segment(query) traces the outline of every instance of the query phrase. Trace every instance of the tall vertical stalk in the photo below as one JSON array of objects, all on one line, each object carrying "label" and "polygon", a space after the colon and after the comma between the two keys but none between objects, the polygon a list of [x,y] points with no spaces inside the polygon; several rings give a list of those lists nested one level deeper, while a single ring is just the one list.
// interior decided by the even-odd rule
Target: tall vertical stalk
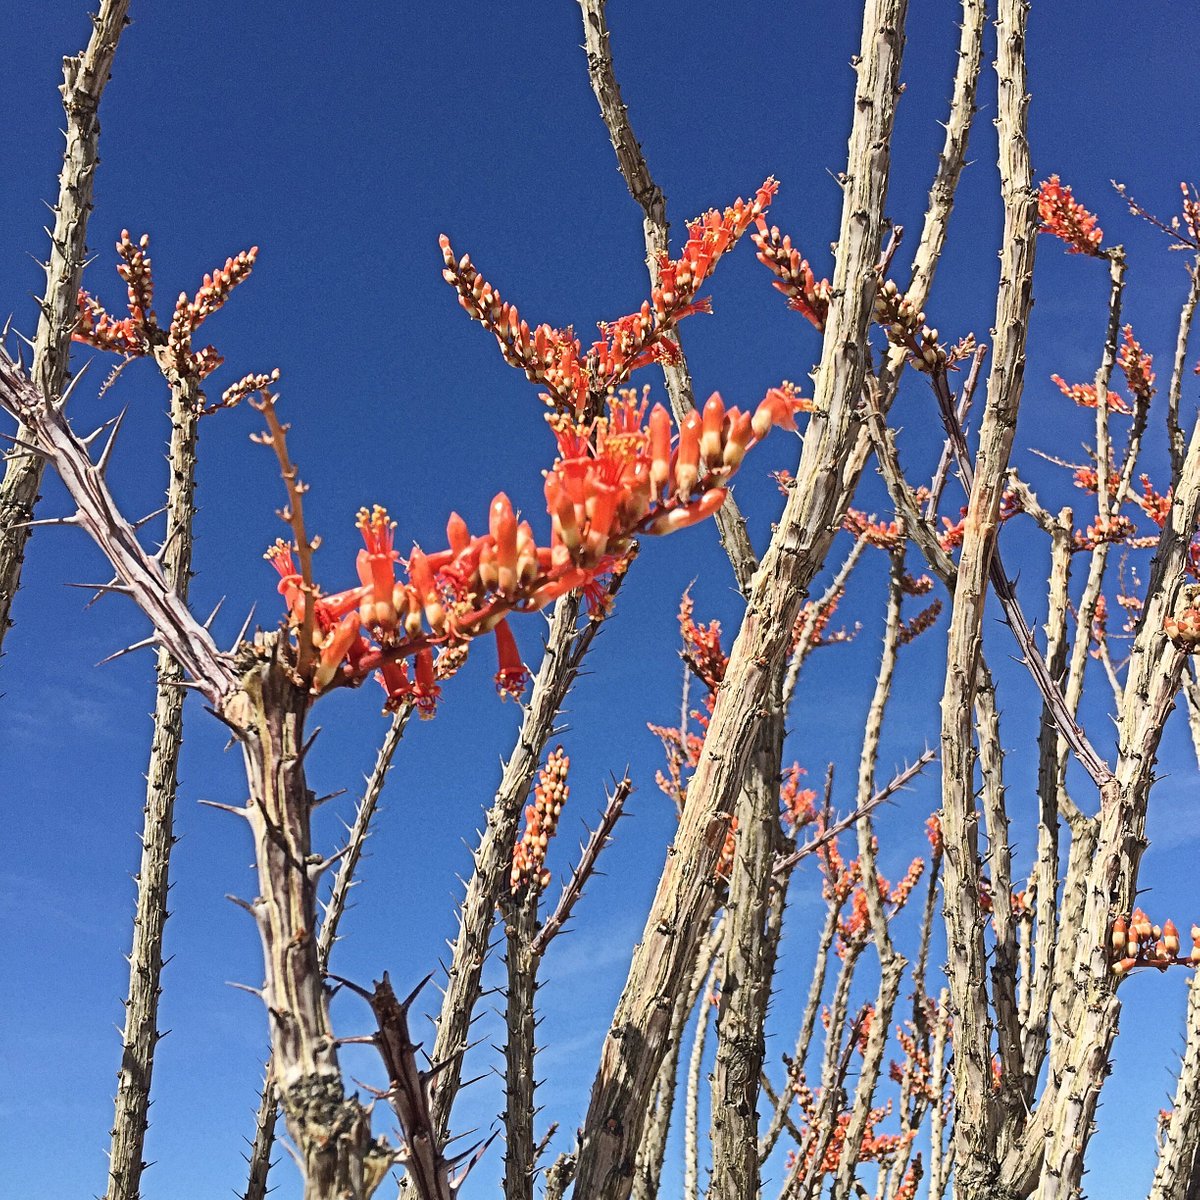
[{"label": "tall vertical stalk", "polygon": [[[31,376],[34,384],[51,403],[60,400],[67,379],[71,334],[76,324],[77,299],[87,252],[85,235],[92,206],[95,173],[98,163],[99,103],[111,70],[121,32],[126,24],[130,0],[101,0],[87,47],[77,56],[64,58],[61,90],[66,118],[66,141],[48,257],[45,265],[46,281],[34,343]],[[16,445],[9,451],[0,493],[0,648],[11,623],[11,607],[20,583],[23,558],[44,469],[44,460]],[[28,442],[29,430],[20,424],[17,436]]]},{"label": "tall vertical stalk", "polygon": [[[129,982],[111,1140],[107,1200],[137,1200],[141,1178],[156,1046],[161,1037],[157,1020],[168,899],[170,855],[175,839],[173,828],[179,756],[183,735],[184,674],[167,649],[159,648],[156,664],[157,680],[154,726],[149,762],[132,947],[129,959]],[[192,562],[197,433],[203,397],[195,375],[174,379],[171,389],[171,434],[168,455],[169,471],[163,572],[169,587],[186,603]]]}]

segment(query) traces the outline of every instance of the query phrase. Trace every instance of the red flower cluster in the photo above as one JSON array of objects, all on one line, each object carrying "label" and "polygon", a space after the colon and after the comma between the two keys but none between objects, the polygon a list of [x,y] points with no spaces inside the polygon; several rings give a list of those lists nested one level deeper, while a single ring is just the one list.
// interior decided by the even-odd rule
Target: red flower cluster
[{"label": "red flower cluster", "polygon": [[1118,917],[1113,923],[1110,936],[1110,967],[1113,974],[1121,978],[1137,966],[1152,966],[1162,971],[1173,965],[1200,966],[1200,924],[1191,927],[1192,948],[1186,956],[1182,955],[1179,932],[1173,921],[1168,919],[1160,926],[1152,923],[1146,914],[1138,907],[1130,918]]},{"label": "red flower cluster", "polygon": [[[529,522],[519,520],[507,496],[498,493],[491,506],[487,533],[473,536],[463,518],[453,513],[447,525],[447,548],[429,554],[415,547],[405,563],[407,577],[398,578],[393,524],[385,509],[361,510],[357,522],[365,544],[357,559],[359,586],[329,596],[316,592],[313,627],[317,660],[310,686],[315,694],[338,682],[352,683],[377,669],[391,708],[411,699],[430,716],[438,694],[433,657],[434,646],[455,652],[457,666],[470,640],[491,632],[496,639],[500,663],[497,684],[503,692],[518,693],[527,679],[505,617],[511,612],[536,611],[570,590],[597,588],[599,579],[618,569],[636,534],[668,534],[711,516],[726,498],[726,485],[749,449],[777,422],[794,428],[793,413],[769,396],[752,415],[726,406],[717,394],[710,398],[701,414],[689,413],[673,446],[670,416],[657,404],[647,417],[647,401],[629,392],[610,400],[608,416],[581,423],[559,414],[549,417],[561,453],[545,477],[545,494],[551,522],[550,546],[538,546]],[[278,571],[293,627],[303,627],[307,599],[290,547],[279,542],[267,555]],[[407,658],[416,660],[411,678]]]},{"label": "red flower cluster", "polygon": [[1103,236],[1097,217],[1076,201],[1069,186],[1062,185],[1058,175],[1054,174],[1040,184],[1038,200],[1039,216],[1042,222],[1041,231],[1055,236],[1066,242],[1069,253],[1103,257],[1101,245]]},{"label": "red flower cluster", "polygon": [[[1068,384],[1059,374],[1053,374],[1050,378],[1065,396],[1081,407],[1095,409],[1098,403],[1097,390],[1093,384]],[[1132,411],[1129,405],[1116,391],[1108,390],[1106,399],[1109,411],[1129,415]]]},{"label": "red flower cluster", "polygon": [[550,873],[544,867],[549,840],[554,836],[562,809],[568,799],[570,790],[567,780],[571,761],[560,745],[548,756],[546,764],[540,771],[533,804],[525,807],[526,828],[514,849],[510,880],[511,891],[515,894],[528,888],[540,893],[550,883]]},{"label": "red flower cluster", "polygon": [[810,628],[809,643],[810,648],[851,643],[861,630],[861,623],[856,622],[852,628],[843,627],[832,631],[829,627],[845,594],[844,588],[840,588],[827,600],[807,600],[802,606],[792,630],[790,649],[793,653],[801,649],[801,642],[806,630]]},{"label": "red flower cluster", "polygon": [[689,667],[705,686],[711,697],[723,679],[728,659],[721,646],[721,626],[719,620],[712,620],[706,625],[698,625],[693,618],[694,603],[687,591],[682,595],[678,618],[683,646],[682,656]]},{"label": "red flower cluster", "polygon": [[193,351],[191,338],[205,320],[225,304],[233,290],[251,274],[258,252],[255,246],[227,260],[222,268],[204,276],[201,286],[192,298],[181,292],[166,331],[160,328],[153,307],[154,288],[151,260],[147,252],[150,238],[145,234],[135,243],[125,229],[115,247],[121,261],[116,270],[126,284],[129,316],[115,319],[83,288],[78,295],[79,317],[72,339],[102,350],[138,358],[165,349],[167,365],[181,376],[206,377],[224,361],[212,345]]},{"label": "red flower cluster", "polygon": [[1173,491],[1169,488],[1167,494],[1157,493],[1147,474],[1140,474],[1140,480],[1143,491],[1141,496],[1135,497],[1136,502],[1160,530],[1164,527],[1168,518],[1173,500]]},{"label": "red flower cluster", "polygon": [[1118,355],[1118,363],[1127,381],[1130,390],[1141,403],[1148,405],[1155,391],[1155,375],[1152,369],[1152,357],[1144,351],[1139,343],[1134,339],[1131,325],[1125,325],[1123,329],[1123,340]]},{"label": "red flower cluster", "polygon": [[498,290],[479,274],[467,254],[457,259],[447,235],[440,236],[445,280],[455,288],[464,311],[494,334],[504,359],[547,390],[542,399],[556,410],[579,418],[598,412],[608,391],[625,384],[633,370],[659,359],[672,360],[677,352],[669,337],[679,321],[692,314],[710,310],[709,302],[696,296],[719,259],[736,244],[752,223],[761,221],[779,187],[774,179],[767,179],[750,202],[739,199],[722,213],[712,210],[688,224],[689,237],[678,259],[663,256],[658,265],[658,282],[638,312],[599,325],[601,336],[586,352],[571,328],[556,329],[544,323],[532,329],[514,306],[503,300]]},{"label": "red flower cluster", "polygon": [[817,821],[818,816],[815,806],[818,795],[817,790],[799,787],[800,778],[807,773],[797,763],[793,763],[785,773],[780,793],[781,811],[789,836],[793,836],[801,829]]}]

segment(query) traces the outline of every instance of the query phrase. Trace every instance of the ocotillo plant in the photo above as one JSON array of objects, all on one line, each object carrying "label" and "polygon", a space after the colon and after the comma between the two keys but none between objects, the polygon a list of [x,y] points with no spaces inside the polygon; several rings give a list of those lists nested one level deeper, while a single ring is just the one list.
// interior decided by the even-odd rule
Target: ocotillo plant
[{"label": "ocotillo plant", "polygon": [[[458,480],[447,458],[437,534],[410,545],[355,463],[344,474],[362,550],[319,550],[330,498],[301,479],[274,374],[248,376],[206,405],[201,386],[217,356],[191,337],[252,266],[254,252],[232,259],[158,327],[144,242],[119,242],[130,313],[116,318],[78,285],[99,91],[124,10],[104,5],[67,137],[79,150],[70,230],[58,230],[32,368],[0,360],[0,401],[17,422],[13,464],[51,463],[75,507],[56,523],[87,532],[113,568],[99,594],[134,601],[150,622],[160,682],[109,1198],[139,1195],[153,1057],[181,698],[196,691],[243,752],[248,800],[214,806],[242,819],[254,850],[255,892],[238,901],[259,929],[269,1062],[253,1126],[245,1200],[291,1186],[290,1150],[308,1197],[369,1197],[393,1184],[418,1200],[485,1194],[481,1155],[507,1200],[711,1199],[1041,1200],[1083,1195],[1091,1146],[1109,1136],[1100,1100],[1121,1095],[1112,1057],[1129,982],[1157,995],[1191,971],[1180,1076],[1142,1150],[1153,1200],[1185,1200],[1200,1192],[1200,928],[1192,911],[1141,894],[1149,814],[1170,796],[1154,772],[1174,706],[1200,763],[1200,432],[1191,419],[1189,335],[1200,291],[1200,199],[1186,186],[1178,218],[1161,218],[1122,188],[1115,203],[1069,182],[1077,163],[1034,164],[1027,2],[963,0],[953,84],[918,235],[891,219],[911,202],[894,120],[912,72],[905,0],[866,0],[854,64],[847,157],[835,176],[841,221],[780,215],[773,178],[749,199],[691,222],[672,254],[667,202],[633,129],[651,114],[624,106],[604,0],[580,0],[586,73],[642,226],[649,297],[590,341],[569,325],[528,321],[447,237],[439,243],[447,309],[456,302],[542,396],[549,452],[523,445],[491,500],[450,510]],[[522,705],[494,779],[449,769],[454,787],[488,801],[445,963],[414,960],[391,934],[368,949],[379,983],[356,979],[335,951],[393,757],[411,716],[446,718],[469,683],[480,638],[499,694]],[[253,407],[285,489],[284,534],[265,553],[280,607],[227,645],[188,606],[197,421]],[[658,796],[597,721],[563,716],[570,689],[624,648],[611,636],[660,536],[715,518],[729,565],[700,565],[678,608],[683,690],[624,665],[626,702],[663,746]],[[69,336],[98,350],[155,358],[173,393],[168,530],[160,548],[126,513],[117,457],[75,433],[61,402]],[[742,238],[749,292],[781,321],[766,386],[693,387],[713,366],[691,341],[714,269]],[[311,712],[364,685],[383,709],[378,756],[341,849],[328,849],[308,771],[318,760]],[[942,265],[964,167],[981,90],[997,113],[995,239],[980,222],[963,253],[999,254],[999,285],[986,313],[971,311]],[[1105,237],[1117,219],[1157,230],[1191,260],[1178,321],[1163,335],[1133,305],[1143,259]],[[652,873],[618,880],[639,939],[590,902],[631,829],[661,805],[672,844],[636,847]],[[613,782],[560,888],[552,878],[564,820],[597,804],[578,764],[589,740],[603,745]],[[616,947],[565,1000],[555,971],[573,921],[593,920]],[[1049,293],[1084,345],[1054,341],[1055,371],[1036,376],[1033,297]],[[755,495],[752,451],[778,424],[803,446]],[[405,818],[432,842],[457,845],[462,829],[421,795]],[[572,1028],[571,1098],[550,1059],[548,1015]],[[1049,410],[1057,434],[1082,412],[1080,452],[1038,441]],[[416,872],[412,860],[394,865],[387,883],[406,920]],[[351,1044],[376,1050],[379,1089],[357,1082]],[[489,114],[520,121],[472,78],[450,71]],[[546,507],[516,504],[516,476],[537,471]],[[770,538],[752,542],[746,512],[774,502]],[[29,500],[0,532],[14,546],[35,522]],[[998,17],[994,84],[984,69],[989,14]],[[462,1097],[476,1059],[500,1077]],[[597,1022],[592,987],[624,983]],[[334,417],[360,431],[373,417],[365,402]],[[457,1142],[480,1103],[495,1126]],[[669,408],[637,385],[663,371]],[[907,785],[940,788],[940,804],[903,797]],[[422,1046],[416,1017],[428,1002],[436,1028]],[[457,418],[457,454],[481,430]],[[1137,1136],[1121,1126],[1119,1154],[1131,1159]]]}]

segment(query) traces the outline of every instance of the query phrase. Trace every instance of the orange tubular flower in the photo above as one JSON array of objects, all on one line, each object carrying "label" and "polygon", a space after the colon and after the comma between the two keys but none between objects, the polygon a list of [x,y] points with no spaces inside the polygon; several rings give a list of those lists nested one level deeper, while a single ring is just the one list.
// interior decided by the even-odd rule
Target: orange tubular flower
[{"label": "orange tubular flower", "polygon": [[361,584],[367,591],[360,608],[361,624],[369,629],[375,627],[389,632],[395,629],[397,614],[393,596],[395,581],[395,564],[397,556],[393,548],[395,522],[390,521],[386,510],[377,504],[371,512],[364,508],[359,510],[356,524],[365,542],[365,549],[359,552],[356,565]]},{"label": "orange tubular flower", "polygon": [[264,558],[271,564],[281,577],[277,589],[284,598],[292,625],[298,626],[303,621],[303,594],[301,588],[301,576],[296,567],[291,546],[277,538],[275,542],[264,554]]},{"label": "orange tubular flower", "polygon": [[690,412],[686,417],[680,429],[680,436],[675,461],[675,472],[676,494],[681,500],[690,494],[699,476],[701,418],[694,412]]},{"label": "orange tubular flower", "polygon": [[700,456],[706,467],[713,468],[721,466],[723,461],[723,424],[725,417],[725,407],[719,393],[714,392],[705,405],[702,414],[702,426],[700,440]]},{"label": "orange tubular flower", "polygon": [[493,500],[490,512],[489,531],[495,545],[496,587],[501,594],[510,595],[515,593],[517,584],[517,523],[511,503],[505,493],[499,493]]},{"label": "orange tubular flower", "polygon": [[352,612],[344,617],[326,638],[321,648],[312,686],[313,692],[319,692],[332,681],[342,661],[347,655],[358,636],[360,625],[360,619],[358,613]]},{"label": "orange tubular flower", "polygon": [[494,632],[497,648],[499,667],[496,677],[496,686],[502,697],[507,694],[519,699],[528,681],[528,673],[520,657],[516,642],[507,620],[501,620],[496,626]]},{"label": "orange tubular flower", "polygon": [[[753,417],[713,396],[700,414],[688,414],[672,455],[669,416],[659,405],[647,416],[648,400],[628,390],[609,399],[608,415],[581,423],[561,414],[549,417],[560,455],[545,474],[545,495],[551,530],[549,545],[539,546],[529,522],[519,522],[510,500],[502,492],[491,502],[487,534],[475,537],[457,513],[447,522],[447,548],[428,553],[414,546],[406,563],[394,551],[394,525],[383,508],[361,509],[357,522],[365,544],[357,559],[358,587],[327,596],[315,590],[315,648],[320,652],[311,682],[314,695],[336,683],[353,683],[377,671],[390,709],[410,700],[427,716],[432,714],[438,693],[432,653],[435,647],[459,664],[471,639],[495,632],[500,661],[496,684],[504,694],[518,694],[528,679],[505,618],[511,613],[536,611],[570,590],[581,589],[590,607],[603,596],[602,580],[619,570],[635,536],[671,533],[707,518],[719,509],[744,454],[775,424],[793,425],[800,402],[787,389],[773,389]],[[266,556],[277,569],[293,629],[303,623],[306,595],[289,547],[280,541]],[[412,674],[400,664],[414,657]]]}]

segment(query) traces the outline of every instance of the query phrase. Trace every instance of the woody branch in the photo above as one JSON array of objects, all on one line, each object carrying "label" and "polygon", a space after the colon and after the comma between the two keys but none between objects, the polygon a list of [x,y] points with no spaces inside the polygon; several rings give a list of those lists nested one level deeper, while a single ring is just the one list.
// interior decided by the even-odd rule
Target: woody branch
[{"label": "woody branch", "polygon": [[[119,39],[128,19],[129,0],[103,0],[92,20],[93,27],[87,46],[79,55],[63,59],[62,99],[66,118],[66,144],[45,271],[46,280],[34,342],[31,376],[35,387],[49,400],[57,403],[63,396],[69,369],[70,338],[76,322],[76,301],[87,253],[86,238],[98,162],[99,104],[113,65]],[[0,647],[11,624],[11,610],[20,582],[23,559],[44,468],[43,459],[18,444],[7,454],[0,494]],[[30,431],[19,425],[18,437],[25,439]]]}]

